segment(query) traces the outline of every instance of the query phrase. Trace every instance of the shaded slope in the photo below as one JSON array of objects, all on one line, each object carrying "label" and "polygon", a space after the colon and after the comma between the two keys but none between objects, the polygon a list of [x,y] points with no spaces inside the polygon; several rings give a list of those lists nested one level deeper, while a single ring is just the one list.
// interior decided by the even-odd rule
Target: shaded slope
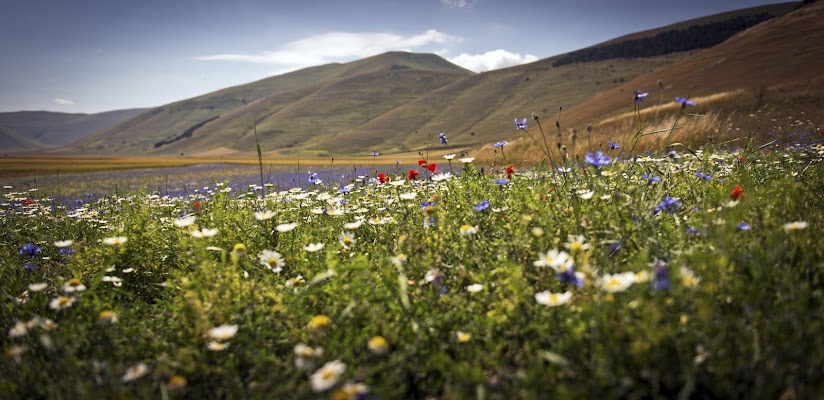
[{"label": "shaded slope", "polygon": [[0,126],[4,126],[16,132],[25,137],[49,146],[59,146],[67,144],[102,129],[109,127],[134,116],[144,111],[143,109],[127,109],[91,114],[67,113],[40,111],[31,111],[9,112],[0,113]]},{"label": "shaded slope", "polygon": [[16,153],[40,150],[47,148],[48,146],[44,144],[25,137],[10,129],[0,126],[0,148],[4,154],[7,153]]}]

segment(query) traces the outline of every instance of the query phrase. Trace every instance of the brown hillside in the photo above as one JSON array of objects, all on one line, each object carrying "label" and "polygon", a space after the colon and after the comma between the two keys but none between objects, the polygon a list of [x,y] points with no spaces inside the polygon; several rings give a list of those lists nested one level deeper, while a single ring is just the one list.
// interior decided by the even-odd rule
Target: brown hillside
[{"label": "brown hillside", "polygon": [[661,97],[664,102],[671,102],[675,96],[687,96],[693,87],[692,99],[725,93],[737,92],[737,96],[727,96],[731,101],[714,101],[712,110],[700,106],[690,112],[722,112],[720,118],[725,122],[721,129],[732,126],[749,130],[769,130],[776,117],[788,118],[793,115],[800,118],[821,120],[821,111],[824,106],[824,80],[821,73],[824,60],[824,3],[818,2],[801,8],[783,17],[772,19],[747,30],[714,47],[696,53],[681,61],[640,76],[622,85],[592,98],[569,110],[565,120],[565,127],[582,129],[587,123],[596,124],[603,119],[633,110],[633,89],[649,92],[649,96],[643,104],[644,108],[655,107]]}]

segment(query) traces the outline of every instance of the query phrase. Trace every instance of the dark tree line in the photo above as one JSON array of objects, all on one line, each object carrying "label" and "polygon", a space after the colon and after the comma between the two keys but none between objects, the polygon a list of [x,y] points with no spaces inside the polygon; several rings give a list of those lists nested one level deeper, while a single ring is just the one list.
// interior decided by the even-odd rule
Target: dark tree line
[{"label": "dark tree line", "polygon": [[569,64],[599,61],[611,59],[647,57],[710,47],[722,42],[737,33],[773,17],[770,13],[766,12],[748,16],[738,16],[729,18],[722,21],[699,25],[694,25],[684,29],[676,29],[659,33],[652,37],[630,40],[574,51],[561,56],[553,63],[555,67]]}]

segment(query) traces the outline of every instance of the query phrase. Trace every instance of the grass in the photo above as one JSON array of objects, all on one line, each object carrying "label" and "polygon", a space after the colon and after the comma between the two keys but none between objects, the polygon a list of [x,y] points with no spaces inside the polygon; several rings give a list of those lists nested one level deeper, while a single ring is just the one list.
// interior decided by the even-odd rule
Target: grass
[{"label": "grass", "polygon": [[[595,167],[569,159],[557,171],[516,164],[514,174],[481,164],[453,162],[454,175],[408,181],[406,169],[375,164],[375,170],[392,176],[392,184],[354,176],[342,187],[335,185],[281,191],[231,190],[221,183],[179,197],[147,192],[111,194],[79,207],[57,207],[37,193],[6,188],[2,209],[3,244],[0,248],[3,335],[0,390],[13,398],[114,397],[167,398],[357,398],[536,398],[815,397],[822,393],[821,367],[824,363],[822,284],[824,277],[823,205],[824,147],[814,138],[792,138],[778,149],[753,141],[728,152],[709,145],[674,158],[645,156]],[[421,179],[432,175],[413,164]]]}]

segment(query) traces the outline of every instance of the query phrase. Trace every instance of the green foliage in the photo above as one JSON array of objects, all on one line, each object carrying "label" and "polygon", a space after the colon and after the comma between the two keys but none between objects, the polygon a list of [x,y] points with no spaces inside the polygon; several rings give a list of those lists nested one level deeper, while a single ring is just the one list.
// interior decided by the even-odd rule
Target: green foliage
[{"label": "green foliage", "polygon": [[[496,169],[486,175],[469,163],[460,175],[408,182],[400,174],[384,185],[353,181],[343,192],[334,187],[261,193],[233,193],[220,183],[206,192],[175,198],[139,193],[111,195],[78,209],[53,208],[48,198],[23,204],[32,194],[7,189],[0,224],[4,233],[0,250],[0,320],[3,328],[0,391],[14,398],[164,397],[175,398],[313,398],[356,390],[346,383],[362,383],[377,398],[538,398],[813,397],[822,391],[824,242],[822,145],[775,151],[716,152],[709,147],[675,158],[640,157],[599,167],[568,164],[561,171],[540,168],[511,175]],[[310,383],[337,359],[347,368],[330,374],[328,389]],[[63,295],[75,302],[57,311],[51,303]],[[70,239],[71,256],[54,243]],[[491,204],[485,211],[475,209],[485,199]],[[552,261],[547,253],[552,249],[562,254]],[[380,335],[386,347],[370,345]],[[665,195],[678,205],[662,206]]]}]

